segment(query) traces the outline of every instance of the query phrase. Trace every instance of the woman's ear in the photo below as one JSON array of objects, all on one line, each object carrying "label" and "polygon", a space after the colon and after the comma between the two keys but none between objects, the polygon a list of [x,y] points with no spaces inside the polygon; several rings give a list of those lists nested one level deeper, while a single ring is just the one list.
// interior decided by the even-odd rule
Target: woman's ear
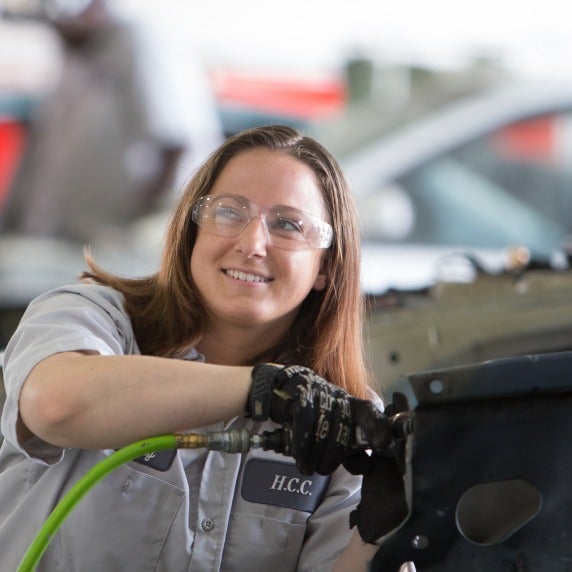
[{"label": "woman's ear", "polygon": [[319,272],[314,282],[313,289],[319,291],[323,290],[327,284],[327,271],[326,256],[322,260]]},{"label": "woman's ear", "polygon": [[324,273],[320,273],[316,278],[315,283],[314,281],[313,289],[319,291],[323,290],[326,286],[326,274]]}]

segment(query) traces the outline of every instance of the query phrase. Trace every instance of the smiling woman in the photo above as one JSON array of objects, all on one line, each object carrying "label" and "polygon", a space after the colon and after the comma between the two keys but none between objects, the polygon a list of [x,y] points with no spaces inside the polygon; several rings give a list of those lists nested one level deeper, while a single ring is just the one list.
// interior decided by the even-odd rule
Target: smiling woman
[{"label": "smiling woman", "polygon": [[[191,274],[208,315],[207,330],[197,347],[209,356],[220,344],[222,335],[229,340],[237,337],[235,328],[241,331],[247,326],[250,336],[257,336],[271,347],[278,346],[292,326],[300,306],[309,293],[325,290],[327,278],[325,264],[330,239],[325,242],[320,237],[320,228],[332,228],[322,219],[327,217],[325,204],[311,168],[297,159],[274,150],[256,149],[240,153],[229,161],[222,171],[207,197],[202,197],[198,204],[201,208],[200,229],[191,259]],[[283,212],[290,210],[290,217],[278,217],[276,203],[285,206],[278,208]],[[214,211],[203,207],[214,202]],[[224,363],[225,356],[221,355],[215,358]],[[239,195],[224,194],[231,189]],[[307,230],[303,231],[304,223],[299,220],[307,221]]]},{"label": "smiling woman", "polygon": [[[159,459],[152,455],[132,461],[99,484],[70,515],[43,556],[45,569],[142,570],[152,562],[160,569],[364,571],[376,547],[361,542],[362,527],[353,536],[347,518],[359,501],[361,478],[340,467],[353,452],[358,419],[369,443],[379,443],[378,434],[387,434],[387,419],[377,408],[379,400],[369,388],[362,345],[363,311],[359,269],[360,243],[354,203],[342,172],[330,153],[314,140],[288,127],[271,126],[248,130],[227,140],[194,175],[179,199],[168,230],[161,266],[153,276],[129,279],[106,272],[87,255],[88,269],[80,283],[49,291],[33,301],[5,350],[4,368],[7,397],[1,424],[5,439],[0,450],[0,546],[0,568],[13,570],[50,511],[45,497],[57,502],[66,489],[116,448],[153,436],[200,429],[206,431],[236,430],[259,434],[287,424],[288,442],[277,451],[257,449],[236,455],[179,450]],[[370,526],[368,541],[376,537]]]}]

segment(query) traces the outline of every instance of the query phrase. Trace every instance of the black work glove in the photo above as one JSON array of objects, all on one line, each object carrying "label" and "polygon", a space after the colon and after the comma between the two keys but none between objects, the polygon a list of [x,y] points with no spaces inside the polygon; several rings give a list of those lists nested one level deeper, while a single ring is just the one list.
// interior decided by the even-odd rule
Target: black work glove
[{"label": "black work glove", "polygon": [[[350,515],[350,528],[356,526],[363,541],[372,544],[397,527],[405,520],[409,512],[405,486],[405,435],[394,435],[398,430],[394,423],[397,414],[402,414],[410,410],[406,396],[400,393],[393,393],[393,403],[385,408],[384,415],[372,416],[366,410],[361,413],[363,418],[358,423],[364,431],[366,440],[372,444],[372,452],[371,456],[362,451],[349,454],[344,461],[344,465],[350,473],[363,475],[360,503]],[[411,430],[411,418],[407,431]]]},{"label": "black work glove", "polygon": [[278,423],[289,423],[291,427],[291,443],[283,452],[296,460],[298,468],[302,474],[311,474],[315,472],[325,475],[331,473],[341,464],[354,437],[354,426],[351,401],[355,399],[350,397],[344,390],[328,382],[310,369],[295,365],[286,367],[273,364],[263,363],[254,367],[252,374],[252,383],[247,406],[249,415],[256,421],[271,420]]}]

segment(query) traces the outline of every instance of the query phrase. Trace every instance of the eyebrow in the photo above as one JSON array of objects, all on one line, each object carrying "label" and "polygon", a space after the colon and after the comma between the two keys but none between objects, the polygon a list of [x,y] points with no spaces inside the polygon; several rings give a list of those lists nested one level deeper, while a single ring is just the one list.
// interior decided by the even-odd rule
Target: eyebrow
[{"label": "eyebrow", "polygon": [[277,210],[296,211],[312,217],[320,221],[325,222],[331,226],[331,224],[327,220],[327,215],[320,215],[309,212],[299,207],[281,204],[277,204],[266,207],[255,202],[242,195],[227,192],[227,193],[208,194],[204,196],[213,198],[222,197],[228,197],[235,198],[240,201],[245,201],[245,203],[252,204],[263,207],[267,210]]},{"label": "eyebrow", "polygon": [[313,213],[309,213],[303,209],[302,209],[298,207],[291,206],[279,204],[275,205],[273,205],[268,208],[273,209],[280,209],[293,210],[305,213],[313,216],[317,216],[311,214]]}]

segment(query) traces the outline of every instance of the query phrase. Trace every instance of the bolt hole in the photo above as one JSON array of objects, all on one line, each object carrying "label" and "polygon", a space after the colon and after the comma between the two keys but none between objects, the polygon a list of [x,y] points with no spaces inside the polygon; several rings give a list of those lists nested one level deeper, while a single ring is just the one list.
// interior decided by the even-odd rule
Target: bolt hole
[{"label": "bolt hole", "polygon": [[399,352],[393,351],[388,354],[388,358],[390,363],[395,364],[399,363],[400,359],[400,355]]}]

